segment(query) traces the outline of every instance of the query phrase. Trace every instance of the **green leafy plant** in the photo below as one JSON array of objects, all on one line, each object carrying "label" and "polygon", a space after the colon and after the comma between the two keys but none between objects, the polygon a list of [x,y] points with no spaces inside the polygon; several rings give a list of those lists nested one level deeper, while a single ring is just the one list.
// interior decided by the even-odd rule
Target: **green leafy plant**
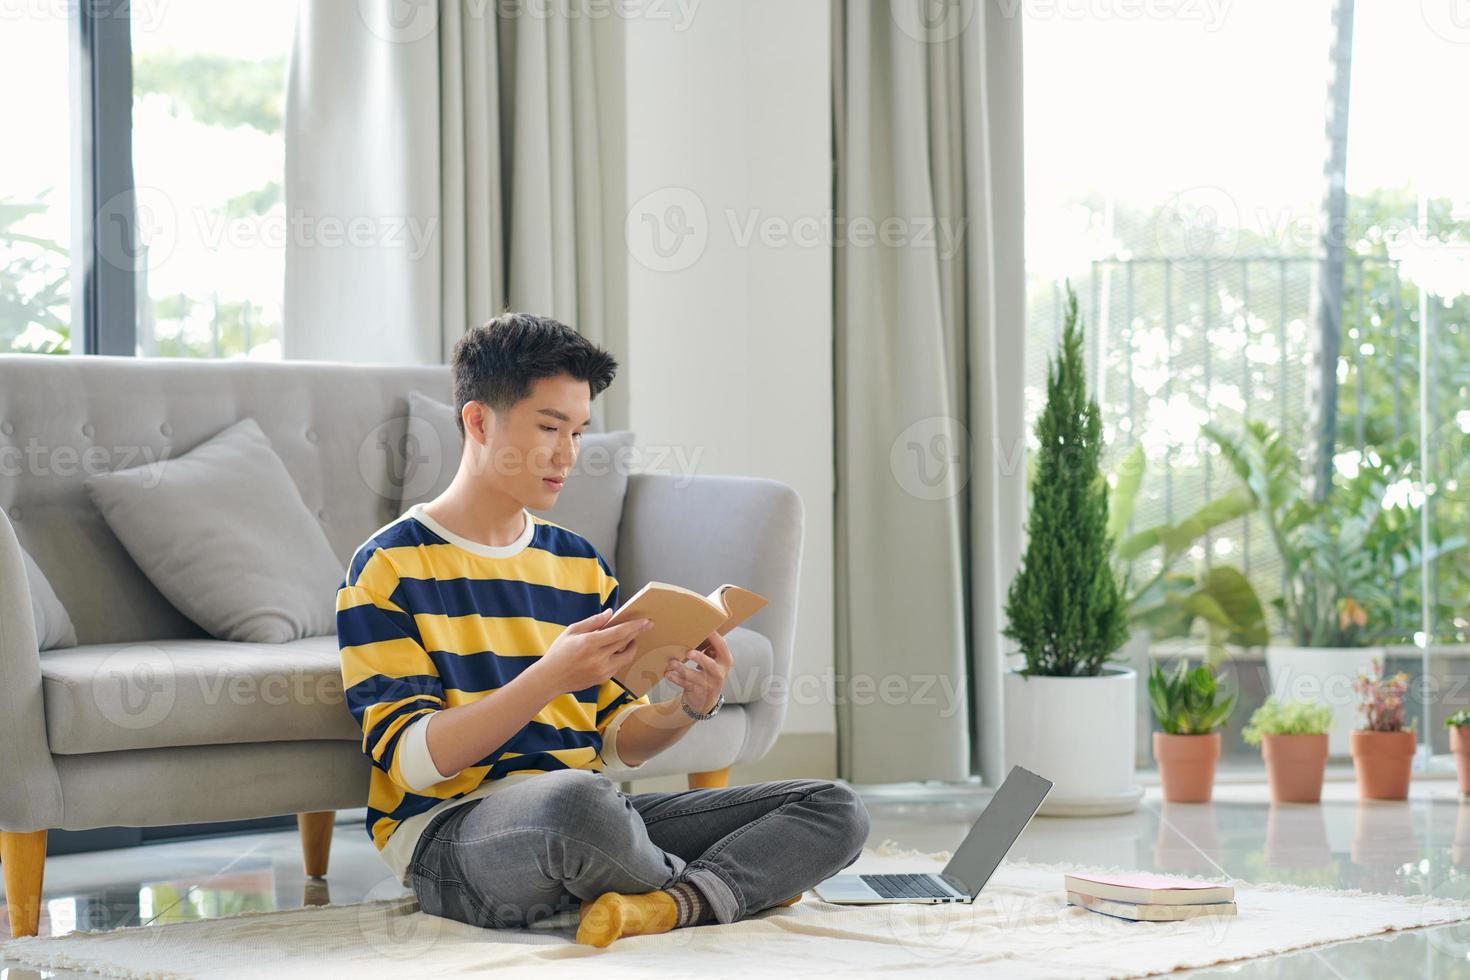
[{"label": "green leafy plant", "polygon": [[48,191],[29,201],[18,201],[8,198],[0,199],[0,350],[33,351],[39,353],[66,353],[70,350],[69,298],[67,250],[56,242],[17,230],[29,217],[45,214],[49,207]]},{"label": "green leafy plant", "polygon": [[1390,492],[1396,482],[1407,477],[1408,464],[1386,461],[1374,451],[1366,455],[1351,478],[1338,475],[1321,500],[1310,494],[1301,458],[1276,430],[1259,421],[1249,423],[1239,437],[1206,425],[1201,432],[1218,447],[1244,484],[1283,564],[1285,575],[1284,593],[1273,601],[1291,643],[1304,647],[1357,647],[1383,642],[1401,634],[1400,621],[1418,621],[1418,598],[1398,584],[1427,559],[1432,561],[1466,544],[1463,536],[1449,536],[1432,542],[1427,554],[1418,546],[1418,516],[1404,503],[1390,503]]},{"label": "green leafy plant", "polygon": [[1324,734],[1331,728],[1333,719],[1332,711],[1328,706],[1297,701],[1282,702],[1273,697],[1268,697],[1263,705],[1254,711],[1242,734],[1244,740],[1248,745],[1259,746],[1264,735],[1315,735]]},{"label": "green leafy plant", "polygon": [[1099,404],[1088,395],[1076,295],[1068,283],[1068,300],[1060,351],[1048,367],[1047,402],[1035,429],[1039,445],[1027,523],[1028,542],[1021,567],[1008,592],[1004,635],[1016,641],[1026,662],[1024,674],[1050,676],[1096,676],[1128,637],[1128,609],[1114,571],[1108,525],[1108,487],[1099,467],[1103,445]]},{"label": "green leafy plant", "polygon": [[1148,693],[1155,717],[1165,734],[1182,735],[1203,735],[1212,733],[1224,724],[1234,707],[1236,695],[1226,695],[1221,688],[1220,679],[1208,666],[1201,665],[1191,669],[1182,657],[1171,675],[1157,663],[1152,664],[1148,680]]},{"label": "green leafy plant", "polygon": [[1460,709],[1445,720],[1445,727],[1457,727],[1470,725],[1470,707]]},{"label": "green leafy plant", "polygon": [[[1114,541],[1130,620],[1133,626],[1146,629],[1154,639],[1189,636],[1196,622],[1204,623],[1209,663],[1214,664],[1223,659],[1225,643],[1246,647],[1264,646],[1269,638],[1264,608],[1250,581],[1237,569],[1227,565],[1211,565],[1201,570],[1180,570],[1179,565],[1201,539],[1215,529],[1252,511],[1256,505],[1248,492],[1239,489],[1207,503],[1178,523],[1163,523],[1131,534],[1127,533],[1147,463],[1142,444],[1135,444],[1114,470],[1108,531]],[[1148,574],[1134,578],[1141,563],[1153,561]]]}]

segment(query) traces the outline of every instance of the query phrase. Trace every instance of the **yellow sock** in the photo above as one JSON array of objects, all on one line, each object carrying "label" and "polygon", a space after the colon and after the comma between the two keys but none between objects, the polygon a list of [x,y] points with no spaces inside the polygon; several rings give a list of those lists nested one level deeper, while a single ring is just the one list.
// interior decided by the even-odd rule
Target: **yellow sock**
[{"label": "yellow sock", "polygon": [[592,902],[582,902],[579,912],[579,926],[576,937],[578,943],[602,947],[606,947],[620,937],[664,933],[673,929],[677,921],[677,908],[674,898],[663,890],[642,894],[605,893]]},{"label": "yellow sock", "polygon": [[788,907],[797,903],[802,897],[802,893],[798,893],[798,894],[784,901],[777,903],[777,907]]}]

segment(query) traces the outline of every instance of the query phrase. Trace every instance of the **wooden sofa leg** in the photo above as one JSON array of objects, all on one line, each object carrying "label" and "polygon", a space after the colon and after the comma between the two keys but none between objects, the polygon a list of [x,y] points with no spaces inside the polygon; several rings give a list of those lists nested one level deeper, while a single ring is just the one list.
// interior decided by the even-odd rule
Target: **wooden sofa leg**
[{"label": "wooden sofa leg", "polygon": [[690,789],[711,788],[723,788],[728,786],[730,772],[729,767],[712,771],[690,773],[688,777],[688,785]]},{"label": "wooden sofa leg", "polygon": [[18,832],[0,831],[0,863],[3,867],[6,900],[12,939],[38,935],[46,851],[47,830],[32,832]]},{"label": "wooden sofa leg", "polygon": [[298,813],[298,824],[302,841],[305,872],[310,877],[323,877],[327,874],[335,811]]}]

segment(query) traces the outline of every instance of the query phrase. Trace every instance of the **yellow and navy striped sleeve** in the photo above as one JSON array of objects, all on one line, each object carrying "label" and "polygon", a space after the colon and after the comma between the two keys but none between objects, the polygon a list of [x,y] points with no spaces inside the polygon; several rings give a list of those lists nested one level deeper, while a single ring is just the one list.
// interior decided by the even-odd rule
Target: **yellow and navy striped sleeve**
[{"label": "yellow and navy striped sleeve", "polygon": [[402,771],[398,749],[403,732],[418,718],[446,707],[445,689],[438,672],[421,639],[414,618],[389,598],[399,591],[399,578],[383,549],[373,549],[351,565],[337,596],[337,625],[343,681],[348,707],[363,732],[362,748],[374,766],[405,791],[413,788]]}]

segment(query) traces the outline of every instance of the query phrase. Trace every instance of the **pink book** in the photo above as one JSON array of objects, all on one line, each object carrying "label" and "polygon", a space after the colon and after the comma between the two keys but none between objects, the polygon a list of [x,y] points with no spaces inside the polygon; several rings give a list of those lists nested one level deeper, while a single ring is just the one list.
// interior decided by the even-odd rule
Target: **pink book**
[{"label": "pink book", "polygon": [[1196,905],[1234,901],[1234,889],[1231,885],[1170,877],[1147,873],[1129,873],[1125,874],[1069,874],[1064,877],[1066,890],[1079,894],[1112,901],[1142,904],[1169,905]]}]

